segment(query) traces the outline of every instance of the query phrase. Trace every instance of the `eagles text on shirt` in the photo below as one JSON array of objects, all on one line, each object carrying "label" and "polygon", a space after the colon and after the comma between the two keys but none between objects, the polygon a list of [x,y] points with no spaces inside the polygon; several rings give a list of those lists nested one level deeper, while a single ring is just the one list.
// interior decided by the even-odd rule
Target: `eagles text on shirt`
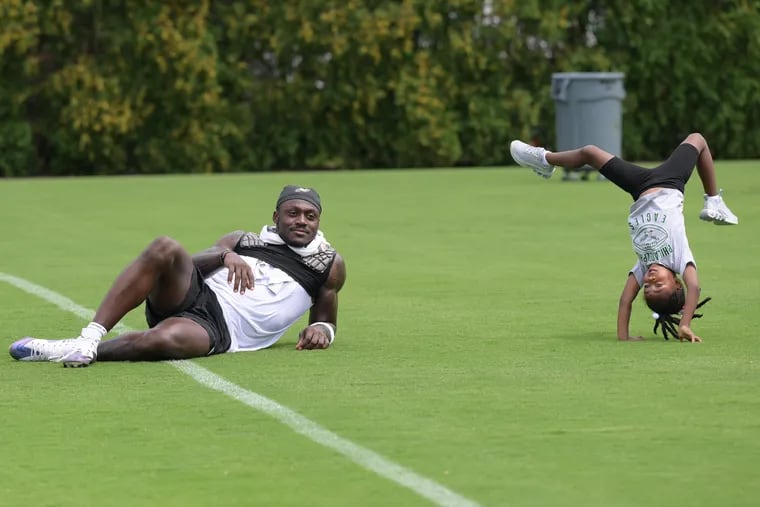
[{"label": "eagles text on shirt", "polygon": [[631,271],[641,285],[643,277],[647,267],[654,263],[660,264],[681,275],[687,264],[694,264],[694,259],[686,235],[683,213],[683,194],[675,189],[660,189],[654,192],[640,196],[631,206],[628,221],[629,230],[633,249],[639,260]]}]

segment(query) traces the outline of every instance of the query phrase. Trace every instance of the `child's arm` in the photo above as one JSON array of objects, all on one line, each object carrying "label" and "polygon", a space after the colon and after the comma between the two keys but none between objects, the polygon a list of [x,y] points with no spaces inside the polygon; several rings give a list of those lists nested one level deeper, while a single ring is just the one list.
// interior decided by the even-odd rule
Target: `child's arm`
[{"label": "child's arm", "polygon": [[686,296],[678,331],[681,341],[702,342],[701,338],[696,335],[690,328],[690,324],[700,297],[700,290],[696,267],[692,264],[688,264],[685,269],[682,276],[687,289]]},{"label": "child's arm", "polygon": [[640,289],[640,287],[634,275],[629,273],[622,293],[620,297],[617,321],[617,331],[618,339],[622,341],[637,341],[644,339],[640,336],[631,337],[629,334],[629,325],[633,301],[634,301]]}]

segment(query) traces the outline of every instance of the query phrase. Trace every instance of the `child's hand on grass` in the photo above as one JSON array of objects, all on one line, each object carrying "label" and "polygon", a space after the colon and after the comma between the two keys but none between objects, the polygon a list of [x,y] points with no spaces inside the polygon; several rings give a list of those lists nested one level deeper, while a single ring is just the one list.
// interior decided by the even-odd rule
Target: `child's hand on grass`
[{"label": "child's hand on grass", "polygon": [[694,343],[701,343],[702,339],[693,332],[690,327],[685,325],[680,325],[678,331],[680,341],[688,341]]}]

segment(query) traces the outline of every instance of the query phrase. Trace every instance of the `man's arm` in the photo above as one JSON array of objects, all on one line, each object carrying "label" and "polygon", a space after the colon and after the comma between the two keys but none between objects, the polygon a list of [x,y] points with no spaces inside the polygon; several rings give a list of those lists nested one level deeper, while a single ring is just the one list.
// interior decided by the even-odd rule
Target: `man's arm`
[{"label": "man's arm", "polygon": [[254,279],[252,268],[237,254],[233,251],[239,240],[246,233],[243,231],[234,231],[220,238],[212,247],[193,255],[193,262],[201,271],[204,278],[221,267],[228,267],[228,284],[234,284],[233,291],[242,294],[247,290],[253,289]]},{"label": "man's arm", "polygon": [[622,293],[620,297],[619,304],[617,322],[617,335],[619,340],[624,341],[637,341],[644,339],[640,336],[631,337],[629,333],[629,325],[632,308],[632,304],[638,294],[640,287],[634,275],[629,273]]},{"label": "man's arm", "polygon": [[346,277],[346,270],[343,258],[336,253],[328,278],[320,290],[311,309],[309,317],[309,325],[299,333],[299,339],[296,346],[296,350],[311,349],[324,349],[329,347],[333,340],[337,329],[338,293],[345,283]]},{"label": "man's arm", "polygon": [[223,236],[212,246],[202,251],[197,253],[192,256],[193,262],[201,271],[204,277],[224,265],[222,258],[223,253],[227,256],[226,252],[231,252],[245,231],[234,231]]},{"label": "man's arm", "polygon": [[690,324],[697,306],[699,299],[701,290],[699,286],[697,271],[693,264],[688,264],[683,273],[683,279],[686,286],[686,296],[678,331],[681,341],[702,342],[701,338],[695,334],[690,328]]}]

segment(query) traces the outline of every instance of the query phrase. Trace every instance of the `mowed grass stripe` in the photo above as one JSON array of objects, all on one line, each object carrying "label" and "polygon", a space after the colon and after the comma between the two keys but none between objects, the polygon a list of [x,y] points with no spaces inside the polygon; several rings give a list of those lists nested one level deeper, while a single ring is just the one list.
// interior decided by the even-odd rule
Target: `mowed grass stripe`
[{"label": "mowed grass stripe", "polygon": [[[263,412],[289,427],[294,431],[318,443],[343,455],[352,461],[373,472],[409,489],[437,505],[444,507],[478,507],[477,503],[461,496],[441,485],[352,442],[343,438],[271,399],[245,389],[228,381],[206,369],[189,361],[165,361],[170,365],[189,376],[202,385],[222,393],[250,407]],[[30,294],[38,297],[84,319],[91,319],[94,311],[81,306],[62,295],[21,278],[0,272],[0,280],[10,284]],[[114,328],[118,332],[129,331],[127,327],[119,324]]]}]

